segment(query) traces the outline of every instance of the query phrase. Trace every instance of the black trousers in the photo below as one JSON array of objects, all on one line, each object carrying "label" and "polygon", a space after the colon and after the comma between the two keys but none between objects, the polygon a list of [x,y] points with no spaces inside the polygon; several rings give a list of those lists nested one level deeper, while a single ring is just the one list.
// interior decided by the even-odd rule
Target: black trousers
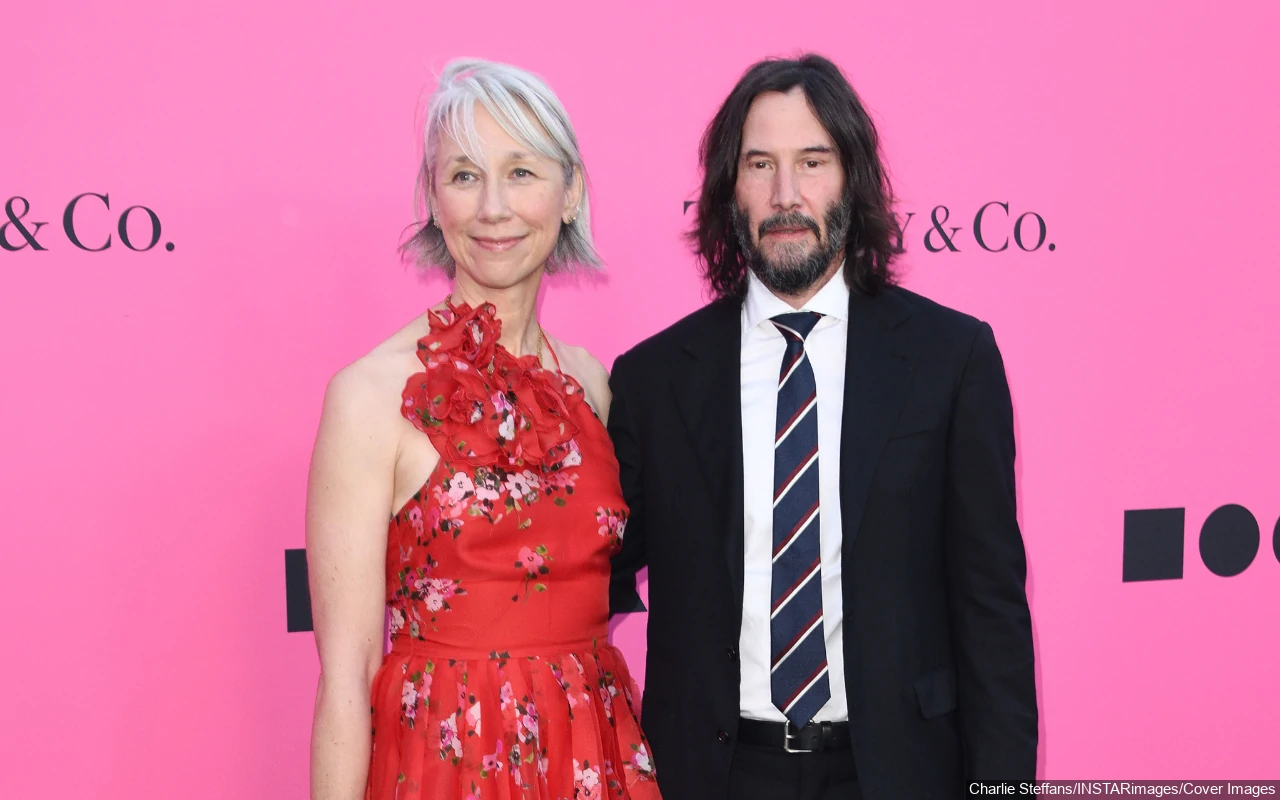
[{"label": "black trousers", "polygon": [[737,743],[730,771],[729,794],[730,800],[861,800],[862,796],[858,781],[852,752],[847,750],[821,753],[788,753],[780,749]]}]

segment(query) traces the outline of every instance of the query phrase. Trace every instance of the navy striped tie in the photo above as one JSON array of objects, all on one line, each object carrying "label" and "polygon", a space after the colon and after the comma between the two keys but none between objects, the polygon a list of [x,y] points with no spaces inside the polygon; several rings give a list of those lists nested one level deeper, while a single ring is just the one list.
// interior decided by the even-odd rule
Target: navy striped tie
[{"label": "navy striped tie", "polygon": [[812,311],[782,314],[771,320],[787,340],[778,387],[774,467],[773,548],[771,608],[771,700],[796,727],[805,726],[830,698],[823,617],[820,534],[818,422],[816,382],[803,342],[822,316]]}]

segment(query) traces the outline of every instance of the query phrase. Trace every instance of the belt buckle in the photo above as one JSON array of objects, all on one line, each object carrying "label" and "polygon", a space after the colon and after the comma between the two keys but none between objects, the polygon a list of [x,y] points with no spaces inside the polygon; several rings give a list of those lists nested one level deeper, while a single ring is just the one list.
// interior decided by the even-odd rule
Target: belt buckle
[{"label": "belt buckle", "polygon": [[790,744],[793,739],[793,725],[789,718],[784,723],[784,744],[783,748],[786,753],[808,753],[812,751],[803,749],[793,749]]}]

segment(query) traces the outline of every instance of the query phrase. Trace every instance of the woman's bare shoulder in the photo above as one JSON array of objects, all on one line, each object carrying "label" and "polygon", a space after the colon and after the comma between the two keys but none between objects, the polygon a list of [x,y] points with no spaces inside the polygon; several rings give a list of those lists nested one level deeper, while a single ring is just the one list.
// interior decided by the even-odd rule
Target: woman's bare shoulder
[{"label": "woman's bare shoulder", "polygon": [[[412,321],[364,354],[341,368],[330,378],[325,394],[325,412],[333,411],[343,417],[352,416],[370,423],[389,415],[382,413],[389,407],[392,412],[398,410],[395,403],[388,404],[386,397],[399,395],[407,379],[422,366],[417,357],[417,341],[428,331],[424,316]],[[399,415],[390,414],[392,421]]]},{"label": "woman's bare shoulder", "polygon": [[602,419],[606,419],[611,398],[608,371],[600,361],[584,347],[569,344],[552,338],[552,344],[558,357],[562,371],[573,377],[584,389],[588,402]]}]

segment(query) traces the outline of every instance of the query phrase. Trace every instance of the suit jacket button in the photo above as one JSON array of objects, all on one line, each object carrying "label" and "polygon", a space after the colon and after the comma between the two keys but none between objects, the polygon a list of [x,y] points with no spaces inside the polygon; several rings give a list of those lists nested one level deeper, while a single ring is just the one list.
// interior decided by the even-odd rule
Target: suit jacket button
[{"label": "suit jacket button", "polygon": [[717,732],[717,737],[720,742],[727,744],[730,740],[730,736],[725,730],[721,730]]},{"label": "suit jacket button", "polygon": [[731,660],[737,660],[738,656],[738,650],[734,647],[729,647],[726,652],[727,652],[727,657]]}]

